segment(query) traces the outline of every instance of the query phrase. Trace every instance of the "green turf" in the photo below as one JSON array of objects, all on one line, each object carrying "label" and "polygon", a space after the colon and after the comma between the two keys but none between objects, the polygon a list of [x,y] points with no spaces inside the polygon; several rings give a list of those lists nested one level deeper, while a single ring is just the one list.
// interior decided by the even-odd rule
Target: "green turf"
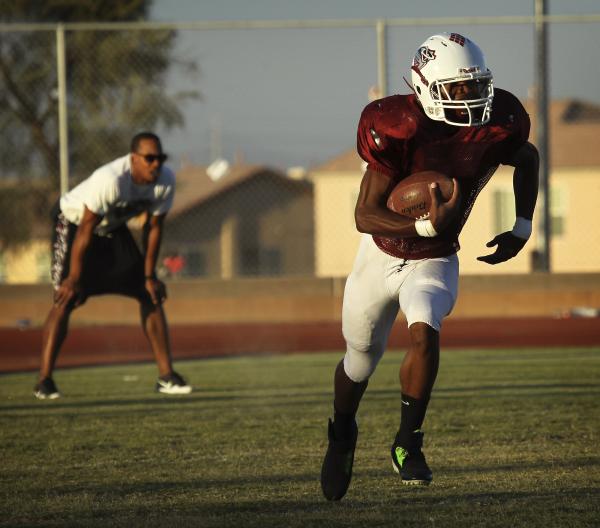
[{"label": "green turf", "polygon": [[177,363],[177,367],[198,388],[189,396],[168,397],[152,393],[156,367],[150,364],[57,371],[55,378],[65,398],[40,403],[32,398],[33,373],[0,376],[0,526],[114,526],[299,527],[303,526],[536,527],[598,527],[600,516],[600,457],[599,453],[600,349],[445,351],[425,426],[425,451],[435,478],[429,489],[414,489],[401,485],[392,471],[389,448],[398,424],[397,370],[402,354],[388,351],[372,379],[359,414],[360,433],[353,481],[346,497],[337,504],[323,500],[318,480],[326,442],[326,421],[331,409],[332,373],[341,353],[228,359]]}]

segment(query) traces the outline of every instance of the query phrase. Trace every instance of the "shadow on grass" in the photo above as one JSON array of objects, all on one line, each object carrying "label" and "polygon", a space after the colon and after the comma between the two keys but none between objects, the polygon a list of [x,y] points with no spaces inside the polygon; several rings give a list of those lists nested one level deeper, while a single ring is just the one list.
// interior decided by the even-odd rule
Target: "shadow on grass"
[{"label": "shadow on grass", "polygon": [[[235,402],[236,408],[244,407],[255,408],[257,402],[261,402],[261,406],[276,407],[289,407],[310,405],[329,402],[332,398],[332,393],[323,391],[315,391],[292,394],[279,393],[275,394],[266,391],[262,394],[246,395],[218,395],[196,392],[191,395],[179,396],[157,396],[152,398],[98,399],[81,401],[78,395],[72,396],[73,402],[67,396],[57,400],[37,401],[32,399],[32,403],[5,405],[0,405],[0,413],[11,411],[40,411],[46,414],[48,411],[93,409],[95,413],[102,412],[100,408],[106,407],[109,412],[113,406],[127,408],[141,406],[147,406],[156,410],[161,407],[168,413],[174,407],[178,407],[219,402]],[[281,401],[273,401],[277,397]],[[265,405],[264,400],[270,400]]]},{"label": "shadow on grass", "polygon": [[[164,493],[174,491],[181,493],[205,490],[221,490],[260,489],[264,493],[280,494],[286,489],[292,490],[304,484],[313,482],[318,493],[317,498],[322,499],[319,486],[320,460],[312,473],[264,475],[234,475],[226,477],[195,478],[191,476],[188,480],[159,480],[130,483],[88,483],[65,484],[56,483],[49,487],[42,483],[30,487],[30,497],[34,499],[53,495],[64,496],[71,494],[80,494],[101,495],[105,497],[121,498],[127,495]],[[433,470],[439,475],[455,477],[462,474],[478,474],[489,478],[494,473],[517,474],[533,470],[545,471],[555,467],[562,467],[563,462],[551,461],[533,461],[510,464],[438,465]],[[431,487],[413,487],[400,485],[398,478],[391,470],[375,468],[365,469],[355,468],[351,490],[355,485],[357,480],[375,479],[381,481],[381,486],[397,485],[405,493],[411,492],[420,497],[429,491],[448,493],[457,489],[461,483],[469,488],[471,484],[460,480],[450,481],[452,487],[437,484],[435,480]],[[600,464],[600,457],[591,456],[567,459],[570,467],[592,467]],[[460,493],[461,497],[476,497],[481,494],[468,494]],[[589,490],[600,494],[600,489],[591,486]],[[560,493],[559,489],[548,494]],[[583,491],[589,488],[578,488]],[[489,495],[495,495],[499,493],[494,492]]]},{"label": "shadow on grass", "polygon": [[[95,413],[102,413],[104,408],[109,412],[114,412],[115,408],[126,410],[144,405],[155,412],[170,412],[175,408],[223,402],[235,402],[235,408],[256,408],[257,402],[263,407],[276,408],[280,407],[289,408],[310,405],[329,404],[332,399],[332,391],[328,390],[288,393],[278,390],[273,391],[265,390],[258,394],[252,394],[250,390],[243,394],[213,394],[213,390],[203,392],[197,391],[191,395],[179,396],[161,396],[138,398],[132,397],[125,399],[97,399],[81,401],[79,395],[73,395],[71,402],[68,395],[59,400],[45,401],[34,401],[24,404],[0,405],[0,414],[15,411],[33,411],[29,416],[44,416],[51,412],[56,416],[60,415],[54,411],[91,410]],[[531,391],[528,397],[537,399],[560,395],[569,390],[570,398],[600,394],[600,388],[597,384],[583,383],[537,384],[497,385],[481,385],[470,387],[453,387],[434,389],[434,397],[439,399],[452,398],[456,395],[476,393],[479,398],[492,399],[509,397],[513,391],[521,396],[523,391]],[[365,398],[374,400],[385,399],[392,401],[398,400],[400,396],[400,388],[380,389],[373,387],[367,391]]]},{"label": "shadow on grass", "polygon": [[95,494],[116,498],[131,494],[156,493],[174,491],[185,493],[193,491],[211,489],[238,489],[249,486],[257,486],[261,488],[269,488],[280,489],[282,484],[291,485],[308,482],[318,483],[318,473],[313,474],[237,476],[218,478],[191,478],[187,480],[165,481],[166,480],[129,483],[79,483],[71,485],[63,484],[56,484],[49,490],[47,486],[31,487],[32,497],[54,494],[63,496],[72,493]]},{"label": "shadow on grass", "polygon": [[[84,494],[93,501],[86,508],[76,507],[64,512],[83,525],[103,519],[115,519],[110,525],[125,525],[124,519],[138,522],[162,519],[172,526],[347,526],[360,526],[362,521],[365,526],[407,526],[408,522],[422,521],[433,514],[439,519],[447,517],[452,526],[464,526],[464,515],[478,513],[471,520],[482,526],[483,517],[517,513],[522,521],[529,516],[539,519],[539,507],[568,516],[568,508],[574,505],[593,504],[598,496],[598,489],[591,487],[570,490],[566,496],[560,490],[510,491],[484,491],[470,492],[455,487],[424,490],[388,487],[386,493],[365,497],[360,489],[350,489],[348,495],[341,502],[327,502],[315,483],[314,494],[305,494],[300,498],[281,496],[281,490],[272,492],[269,487],[287,483],[292,484],[307,480],[306,474],[291,479],[287,476],[250,479],[177,481],[167,483],[150,482],[113,486],[78,486],[73,489],[63,486],[55,490],[61,494]],[[203,491],[223,486],[228,487],[251,486],[256,490],[261,490],[262,497],[248,495],[240,498],[234,491],[224,493],[217,499],[213,496],[202,497]],[[39,516],[46,521],[57,520],[63,511],[52,514],[40,512]],[[266,493],[279,493],[280,497],[265,498]],[[132,497],[136,502],[134,509],[126,503]],[[514,519],[506,519],[509,527]]]},{"label": "shadow on grass", "polygon": [[[517,473],[525,471],[536,470],[546,471],[555,468],[563,472],[565,460],[558,461],[556,460],[542,460],[544,461],[526,462],[516,462],[513,464],[494,464],[484,465],[480,464],[471,466],[467,465],[460,466],[454,465],[446,465],[442,464],[436,465],[436,472],[445,475],[453,475],[474,473],[475,474],[486,474],[498,472],[509,473]],[[600,457],[592,456],[585,457],[569,458],[568,465],[573,468],[580,467],[586,467],[600,464]]]},{"label": "shadow on grass", "polygon": [[[591,383],[537,383],[533,384],[504,384],[482,385],[459,387],[446,387],[434,388],[433,393],[433,397],[443,397],[448,396],[452,397],[455,394],[474,393],[481,393],[482,397],[488,398],[499,397],[505,397],[512,391],[525,391],[529,390],[533,392],[532,396],[536,397],[557,395],[566,390],[568,391],[575,390],[585,391],[585,395],[596,394],[600,394],[600,385]],[[380,389],[374,388],[368,390],[368,396],[379,398],[386,397],[399,397],[400,394],[399,389]]]}]

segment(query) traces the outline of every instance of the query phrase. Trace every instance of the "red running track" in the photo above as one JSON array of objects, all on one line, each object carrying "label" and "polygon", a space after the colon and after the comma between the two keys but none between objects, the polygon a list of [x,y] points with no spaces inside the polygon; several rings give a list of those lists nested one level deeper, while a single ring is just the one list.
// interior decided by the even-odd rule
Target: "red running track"
[{"label": "red running track", "polygon": [[[327,322],[319,323],[265,323],[178,325],[170,327],[174,359],[185,359],[243,355],[250,355],[341,350],[345,348],[340,322]],[[547,318],[487,319],[448,319],[444,324],[441,335],[442,348],[470,348],[600,346],[600,318],[573,318],[561,319]],[[92,327],[72,327],[57,363],[57,367],[67,367],[153,361],[152,354],[140,328],[133,326],[96,326]],[[42,329],[0,328],[0,372],[29,371],[38,369]],[[400,322],[395,325],[390,337],[389,348],[404,348],[407,344],[406,326]]]}]

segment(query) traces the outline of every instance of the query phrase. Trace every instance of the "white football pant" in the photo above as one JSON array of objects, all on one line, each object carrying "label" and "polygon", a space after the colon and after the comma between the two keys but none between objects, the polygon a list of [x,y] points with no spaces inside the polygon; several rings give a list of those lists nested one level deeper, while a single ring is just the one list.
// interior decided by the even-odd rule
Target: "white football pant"
[{"label": "white football pant", "polygon": [[409,328],[414,322],[424,322],[439,332],[443,318],[451,312],[457,298],[459,265],[456,253],[448,257],[414,260],[406,260],[388,255],[377,247],[371,235],[363,234],[353,269],[346,282],[343,303],[342,328],[347,347],[344,359],[344,369],[349,378],[357,383],[367,380],[374,371],[384,352],[392,326],[400,308],[406,317]]}]

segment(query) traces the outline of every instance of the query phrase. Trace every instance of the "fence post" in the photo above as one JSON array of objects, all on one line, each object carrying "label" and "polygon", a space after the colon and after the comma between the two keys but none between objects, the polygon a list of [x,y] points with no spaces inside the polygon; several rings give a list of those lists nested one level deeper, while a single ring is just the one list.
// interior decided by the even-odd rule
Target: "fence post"
[{"label": "fence post", "polygon": [[548,104],[547,89],[548,77],[547,44],[547,23],[544,18],[547,13],[547,0],[535,0],[535,30],[536,52],[536,119],[537,123],[536,140],[540,156],[540,172],[538,211],[538,238],[537,251],[539,259],[536,263],[535,271],[551,272],[551,235],[550,212],[549,179],[549,172],[550,154],[548,138]]},{"label": "fence post", "polygon": [[380,19],[376,21],[377,44],[377,57],[378,81],[379,97],[386,97],[388,94],[387,58],[386,35],[386,25],[385,20]]},{"label": "fence post", "polygon": [[59,149],[60,179],[60,189],[61,195],[65,194],[69,189],[69,172],[68,139],[68,124],[67,101],[66,76],[65,32],[63,24],[58,24],[56,28],[56,46],[58,93],[58,115]]}]

